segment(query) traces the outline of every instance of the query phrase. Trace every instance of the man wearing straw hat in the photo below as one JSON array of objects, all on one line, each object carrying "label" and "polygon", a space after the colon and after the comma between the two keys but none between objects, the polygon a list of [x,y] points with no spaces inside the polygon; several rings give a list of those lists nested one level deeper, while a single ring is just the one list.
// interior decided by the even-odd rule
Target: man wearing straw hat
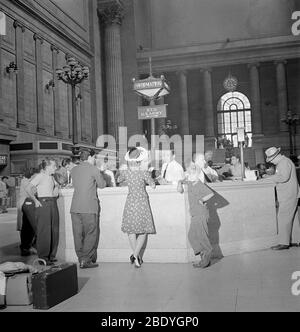
[{"label": "man wearing straw hat", "polygon": [[297,209],[298,199],[300,195],[299,187],[297,179],[295,166],[291,160],[280,153],[282,149],[274,147],[272,147],[266,150],[266,162],[272,162],[276,167],[276,174],[268,177],[268,179],[274,182],[276,186],[278,205],[277,217],[278,223],[278,236],[279,244],[271,248],[274,250],[282,250],[289,249],[291,241],[291,237],[294,220],[298,223],[298,211]]}]

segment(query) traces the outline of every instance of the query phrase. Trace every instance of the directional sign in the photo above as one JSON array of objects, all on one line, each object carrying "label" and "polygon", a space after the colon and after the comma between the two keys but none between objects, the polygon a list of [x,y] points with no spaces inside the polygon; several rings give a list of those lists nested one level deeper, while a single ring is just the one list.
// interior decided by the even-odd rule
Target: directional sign
[{"label": "directional sign", "polygon": [[146,120],[154,118],[166,118],[167,116],[167,108],[166,110],[167,105],[166,104],[164,105],[157,105],[142,107],[138,107],[138,119],[141,120]]}]

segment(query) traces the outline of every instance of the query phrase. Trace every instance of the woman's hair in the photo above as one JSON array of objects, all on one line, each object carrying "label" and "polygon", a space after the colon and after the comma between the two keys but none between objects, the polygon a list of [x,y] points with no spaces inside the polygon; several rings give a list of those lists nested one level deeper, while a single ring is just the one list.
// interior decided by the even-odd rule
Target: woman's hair
[{"label": "woman's hair", "polygon": [[69,158],[66,158],[62,160],[61,165],[63,167],[65,167],[71,163],[73,161]]},{"label": "woman's hair", "polygon": [[[135,147],[133,147],[128,150],[129,156],[130,158],[135,159],[139,157],[140,153],[140,151]],[[128,168],[129,167],[136,167],[141,165],[141,162],[139,162],[135,160],[129,161],[131,160],[127,161]]]},{"label": "woman's hair", "polygon": [[30,169],[26,169],[24,172],[24,177],[28,179],[29,179],[35,174],[39,173],[39,170],[36,168],[28,168]]},{"label": "woman's hair", "polygon": [[129,157],[133,159],[134,159],[138,158],[140,154],[139,150],[135,147],[131,147],[133,148],[130,148],[128,152],[129,152]]},{"label": "woman's hair", "polygon": [[43,172],[46,168],[48,166],[52,163],[50,162],[55,162],[56,164],[56,161],[54,159],[48,158],[44,160],[43,160],[39,166],[39,171],[40,173],[43,169]]}]

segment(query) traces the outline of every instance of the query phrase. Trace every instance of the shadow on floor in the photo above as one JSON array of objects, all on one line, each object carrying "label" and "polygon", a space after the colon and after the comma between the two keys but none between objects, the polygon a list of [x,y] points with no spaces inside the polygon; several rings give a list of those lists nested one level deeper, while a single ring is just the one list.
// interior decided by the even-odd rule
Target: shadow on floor
[{"label": "shadow on floor", "polygon": [[0,264],[6,262],[22,262],[26,264],[31,264],[37,257],[36,255],[26,256],[25,257],[20,255],[20,252],[19,243],[17,243],[6,246],[0,248]]},{"label": "shadow on floor", "polygon": [[79,277],[78,280],[78,293],[80,293],[84,287],[88,282],[90,278],[84,277]]}]

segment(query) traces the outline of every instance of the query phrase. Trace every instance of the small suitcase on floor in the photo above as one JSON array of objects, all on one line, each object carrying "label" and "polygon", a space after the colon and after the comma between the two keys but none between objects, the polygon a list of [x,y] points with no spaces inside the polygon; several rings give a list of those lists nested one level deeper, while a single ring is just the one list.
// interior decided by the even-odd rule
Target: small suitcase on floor
[{"label": "small suitcase on floor", "polygon": [[78,288],[77,268],[76,264],[71,264],[67,263],[54,266],[47,270],[33,275],[32,280],[33,308],[36,309],[46,310],[56,305],[77,294]]},{"label": "small suitcase on floor", "polygon": [[6,305],[11,306],[21,306],[28,305],[32,304],[32,296],[31,277],[32,277],[31,273],[22,273],[16,274],[11,276],[7,278],[6,287]]}]

